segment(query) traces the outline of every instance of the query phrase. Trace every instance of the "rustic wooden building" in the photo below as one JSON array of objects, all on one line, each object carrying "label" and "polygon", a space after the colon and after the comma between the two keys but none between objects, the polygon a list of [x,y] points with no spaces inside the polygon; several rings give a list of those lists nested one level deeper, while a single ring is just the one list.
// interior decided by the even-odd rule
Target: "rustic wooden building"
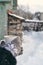
[{"label": "rustic wooden building", "polygon": [[14,14],[10,13],[8,13],[8,35],[14,35],[19,36],[20,40],[20,44],[22,44],[22,23],[24,20],[24,18]]}]

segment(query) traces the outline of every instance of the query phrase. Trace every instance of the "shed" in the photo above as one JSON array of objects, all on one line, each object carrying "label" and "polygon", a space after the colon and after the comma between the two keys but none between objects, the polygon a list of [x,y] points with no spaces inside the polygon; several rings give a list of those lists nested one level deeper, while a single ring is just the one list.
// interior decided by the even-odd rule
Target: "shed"
[{"label": "shed", "polygon": [[14,35],[19,36],[20,40],[21,45],[22,43],[22,23],[24,20],[24,18],[12,13],[8,13],[8,35]]}]

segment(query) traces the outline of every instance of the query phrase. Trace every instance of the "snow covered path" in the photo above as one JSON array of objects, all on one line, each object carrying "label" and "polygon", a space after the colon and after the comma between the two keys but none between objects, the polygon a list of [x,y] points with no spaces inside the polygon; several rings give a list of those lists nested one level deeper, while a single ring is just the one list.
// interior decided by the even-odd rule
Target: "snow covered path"
[{"label": "snow covered path", "polygon": [[20,56],[16,57],[17,59],[17,65],[43,65],[43,32],[24,32],[23,39],[23,54]]}]

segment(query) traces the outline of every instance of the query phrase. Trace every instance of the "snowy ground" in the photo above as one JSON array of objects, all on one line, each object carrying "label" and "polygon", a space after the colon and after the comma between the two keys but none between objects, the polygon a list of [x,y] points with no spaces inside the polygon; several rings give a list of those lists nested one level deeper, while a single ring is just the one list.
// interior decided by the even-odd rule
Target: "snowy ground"
[{"label": "snowy ground", "polygon": [[23,54],[20,56],[16,57],[17,59],[17,65],[43,65],[43,32],[27,32],[25,31],[23,35]]}]

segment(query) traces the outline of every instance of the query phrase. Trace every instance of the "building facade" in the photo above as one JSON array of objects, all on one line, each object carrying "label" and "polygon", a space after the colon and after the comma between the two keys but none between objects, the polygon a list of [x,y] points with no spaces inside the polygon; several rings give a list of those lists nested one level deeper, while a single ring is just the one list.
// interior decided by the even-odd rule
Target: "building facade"
[{"label": "building facade", "polygon": [[7,33],[7,10],[9,9],[13,9],[15,5],[15,8],[16,10],[17,2],[16,0],[0,0],[0,40],[3,39],[4,35],[8,34]]}]

